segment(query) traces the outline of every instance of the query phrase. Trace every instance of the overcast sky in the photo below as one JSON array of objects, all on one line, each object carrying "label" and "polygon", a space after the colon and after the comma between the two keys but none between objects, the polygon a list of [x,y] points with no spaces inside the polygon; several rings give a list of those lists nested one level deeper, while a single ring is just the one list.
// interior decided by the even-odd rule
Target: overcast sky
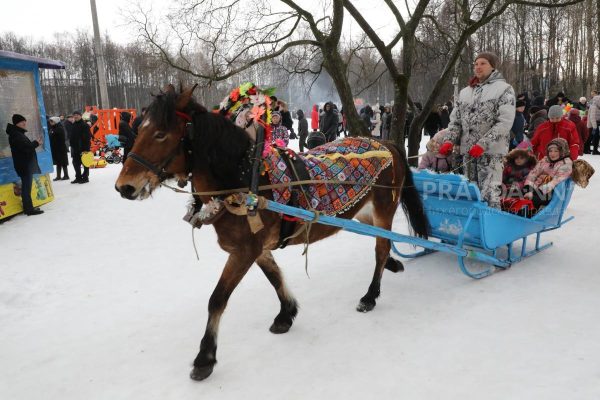
[{"label": "overcast sky", "polygon": [[[0,34],[11,31],[21,36],[52,41],[55,33],[68,32],[75,32],[79,29],[93,33],[90,4],[90,0],[0,0],[0,11],[3,19],[0,25]],[[99,22],[101,33],[108,32],[111,39],[119,43],[127,43],[134,40],[132,31],[126,24],[122,14],[129,7],[135,4],[136,0],[96,0]],[[393,34],[393,29],[388,27],[395,25],[393,17],[381,0],[357,0],[355,4],[376,29]],[[172,0],[141,0],[143,6],[152,5],[153,10],[165,8]],[[300,4],[320,4],[321,0],[301,0]],[[358,28],[353,27],[352,32],[359,32]]]}]

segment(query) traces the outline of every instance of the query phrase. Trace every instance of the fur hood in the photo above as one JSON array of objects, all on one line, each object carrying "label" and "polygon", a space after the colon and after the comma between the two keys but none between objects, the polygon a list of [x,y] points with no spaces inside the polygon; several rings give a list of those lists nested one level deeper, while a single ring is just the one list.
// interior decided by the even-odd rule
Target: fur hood
[{"label": "fur hood", "polygon": [[527,159],[527,164],[526,162],[525,167],[532,168],[537,164],[537,160],[534,154],[524,149],[515,148],[506,155],[505,158],[506,163],[510,163],[511,165],[515,165],[515,159],[519,157],[523,157]]}]

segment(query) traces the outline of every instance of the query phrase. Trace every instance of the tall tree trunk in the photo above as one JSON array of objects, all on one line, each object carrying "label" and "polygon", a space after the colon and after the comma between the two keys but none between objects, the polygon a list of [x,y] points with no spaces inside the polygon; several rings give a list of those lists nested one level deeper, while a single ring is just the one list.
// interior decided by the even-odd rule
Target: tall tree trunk
[{"label": "tall tree trunk", "polygon": [[346,75],[345,64],[337,48],[330,48],[324,47],[322,51],[324,58],[324,67],[331,77],[334,83],[342,104],[346,118],[347,125],[349,130],[353,136],[372,136],[360,118],[354,105],[354,101],[352,91]]}]

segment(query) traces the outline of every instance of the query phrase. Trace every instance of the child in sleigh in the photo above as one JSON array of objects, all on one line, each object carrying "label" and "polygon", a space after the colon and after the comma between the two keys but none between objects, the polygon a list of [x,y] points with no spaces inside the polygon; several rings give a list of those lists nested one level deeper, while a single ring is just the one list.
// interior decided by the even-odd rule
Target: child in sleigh
[{"label": "child in sleigh", "polygon": [[557,138],[550,141],[546,147],[546,156],[541,160],[537,164],[527,177],[524,187],[524,198],[531,200],[536,210],[550,202],[554,188],[560,183],[567,179],[572,175],[573,163],[570,158],[570,152],[568,142],[562,138]]}]

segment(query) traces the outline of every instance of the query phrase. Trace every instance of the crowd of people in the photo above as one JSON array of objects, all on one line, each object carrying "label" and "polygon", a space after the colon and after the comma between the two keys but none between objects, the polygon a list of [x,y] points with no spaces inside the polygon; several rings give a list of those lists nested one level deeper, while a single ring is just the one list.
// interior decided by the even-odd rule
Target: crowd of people
[{"label": "crowd of people", "polygon": [[[582,95],[577,102],[572,102],[561,92],[548,100],[534,91],[532,100],[526,91],[516,96],[511,85],[507,83],[498,69],[499,59],[494,53],[485,52],[478,55],[474,64],[474,75],[455,101],[440,105],[429,114],[424,124],[424,132],[431,137],[419,164],[419,169],[429,169],[439,173],[456,172],[463,174],[478,185],[483,199],[492,207],[501,208],[507,199],[521,198],[531,200],[536,208],[548,203],[553,188],[570,174],[572,162],[583,154],[600,155],[600,96],[596,90],[591,93],[590,101]],[[290,139],[299,139],[300,152],[332,141],[341,135],[348,135],[345,114],[332,102],[325,102],[320,110],[316,104],[312,107],[310,129],[304,110],[296,110],[297,134],[294,129],[292,115],[286,102],[270,95],[271,118],[270,125],[272,143],[287,148]],[[83,120],[81,111],[74,111],[70,116],[47,117],[52,158],[57,171],[54,181],[69,180],[68,155],[70,150],[75,179],[71,183],[84,184],[89,182],[89,168],[82,164],[81,154],[89,151],[95,114],[87,121]],[[32,175],[39,172],[35,148],[44,144],[28,139],[25,134],[27,121],[23,115],[15,114],[7,128],[15,168],[23,183],[23,205],[26,215],[37,215],[44,212],[32,206],[30,195]],[[367,104],[358,113],[368,131],[384,140],[389,139],[392,117],[391,104],[371,106]],[[119,127],[119,141],[124,150],[123,163],[132,148],[145,111],[144,107],[141,114],[132,121],[132,115],[121,111]],[[253,111],[249,108],[236,114],[235,123],[256,137]],[[410,126],[412,115],[409,111],[406,126]],[[420,112],[420,103],[414,103],[415,112]]]},{"label": "crowd of people", "polygon": [[[82,153],[90,151],[92,136],[92,127],[97,118],[94,114],[90,115],[88,120],[84,120],[82,112],[76,109],[71,115],[47,116],[47,122],[51,154],[53,163],[56,167],[56,175],[53,181],[70,180],[68,167],[70,151],[75,178],[71,184],[84,184],[89,182],[89,168],[82,163]],[[38,215],[44,212],[37,207],[33,207],[31,195],[33,175],[41,173],[37,158],[36,149],[44,143],[29,139],[26,134],[27,121],[26,117],[20,114],[13,114],[12,122],[7,125],[6,131],[9,137],[9,143],[11,150],[14,168],[21,181],[21,194],[24,213],[28,215]],[[121,111],[119,127],[119,141],[124,150],[123,163],[134,143],[138,128],[141,123],[145,108],[143,108],[141,115],[131,122],[131,114]]]},{"label": "crowd of people", "polygon": [[562,92],[547,100],[536,92],[531,102],[527,92],[516,95],[497,68],[499,62],[496,54],[485,52],[478,55],[474,64],[474,74],[467,87],[461,91],[445,128],[438,118],[429,118],[431,125],[425,124],[424,131],[432,137],[427,144],[427,151],[420,160],[419,167],[440,173],[455,172],[464,174],[469,180],[477,184],[484,199],[491,208],[513,209],[517,199],[534,211],[549,203],[554,187],[571,175],[574,161],[582,154],[599,154],[600,97],[597,91],[591,92],[591,102],[583,96],[574,104]]}]

